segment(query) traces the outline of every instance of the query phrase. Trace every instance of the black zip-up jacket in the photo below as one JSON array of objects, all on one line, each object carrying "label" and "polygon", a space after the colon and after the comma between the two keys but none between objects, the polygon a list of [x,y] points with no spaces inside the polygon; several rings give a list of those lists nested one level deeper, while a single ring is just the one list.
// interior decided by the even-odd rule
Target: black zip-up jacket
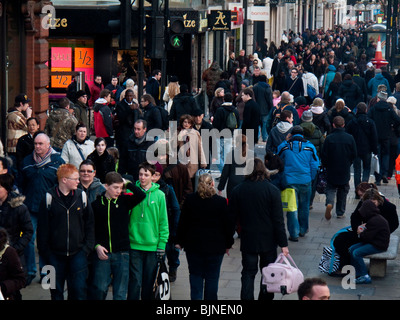
[{"label": "black zip-up jacket", "polygon": [[110,253],[114,252],[127,251],[130,249],[129,230],[130,211],[146,197],[146,194],[139,188],[131,183],[129,183],[127,187],[130,193],[123,193],[116,199],[107,199],[104,193],[98,196],[92,204],[94,214],[95,228],[95,246],[100,245],[107,249]]},{"label": "black zip-up jacket", "polygon": [[41,202],[38,219],[37,236],[39,254],[43,256],[46,260],[52,253],[63,256],[71,256],[83,249],[87,255],[93,250],[95,241],[94,232],[94,220],[93,211],[90,203],[88,201],[85,208],[83,202],[82,193],[83,191],[79,189],[71,191],[70,199],[68,199],[69,205],[65,204],[65,197],[61,193],[57,185],[48,191],[52,197],[51,204],[47,210],[46,194]]}]

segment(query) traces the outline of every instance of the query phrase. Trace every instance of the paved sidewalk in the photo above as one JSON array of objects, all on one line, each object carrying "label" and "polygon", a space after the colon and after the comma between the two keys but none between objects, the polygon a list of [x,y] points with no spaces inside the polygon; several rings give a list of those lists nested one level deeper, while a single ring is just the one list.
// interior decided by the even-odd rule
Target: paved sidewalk
[{"label": "paved sidewalk", "polygon": [[[313,208],[310,212],[310,229],[304,238],[299,238],[299,242],[289,242],[289,251],[294,260],[303,273],[305,277],[312,277],[319,276],[326,280],[330,288],[332,300],[391,300],[400,299],[400,258],[388,261],[387,268],[387,274],[385,278],[373,278],[371,284],[365,285],[357,285],[356,289],[343,289],[341,285],[342,278],[331,277],[319,272],[318,265],[324,246],[328,245],[333,234],[341,228],[350,225],[350,216],[359,200],[354,199],[354,190],[353,184],[351,180],[351,188],[347,200],[346,218],[338,220],[335,215],[335,207],[332,212],[334,217],[329,221],[324,219],[325,206],[325,196],[317,194],[314,203]],[[224,257],[221,272],[218,295],[220,300],[239,300],[241,284],[241,255],[239,249],[241,239],[236,239],[234,246],[229,255]],[[180,256],[181,265],[178,269],[177,280],[171,286],[171,292],[173,300],[190,300],[190,290],[187,264],[185,255],[183,251]],[[23,300],[50,300],[49,291],[42,289],[37,277],[31,285],[22,290]],[[378,189],[393,203],[399,208],[400,202],[394,178],[387,185],[383,184]],[[297,300],[297,294],[285,295],[275,294],[275,300]],[[255,289],[255,297],[258,297],[258,285],[260,281],[260,273],[257,274]],[[400,228],[393,233],[400,236]],[[374,181],[372,175],[370,181]],[[113,295],[109,294],[108,299]]]}]

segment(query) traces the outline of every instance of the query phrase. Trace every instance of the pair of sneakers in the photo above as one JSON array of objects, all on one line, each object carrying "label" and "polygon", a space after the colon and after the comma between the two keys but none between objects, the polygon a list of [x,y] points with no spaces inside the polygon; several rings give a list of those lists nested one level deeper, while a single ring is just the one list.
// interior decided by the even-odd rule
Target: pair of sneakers
[{"label": "pair of sneakers", "polygon": [[363,276],[361,276],[355,279],[355,283],[358,284],[370,284],[372,280],[371,281],[371,277],[367,274]]}]

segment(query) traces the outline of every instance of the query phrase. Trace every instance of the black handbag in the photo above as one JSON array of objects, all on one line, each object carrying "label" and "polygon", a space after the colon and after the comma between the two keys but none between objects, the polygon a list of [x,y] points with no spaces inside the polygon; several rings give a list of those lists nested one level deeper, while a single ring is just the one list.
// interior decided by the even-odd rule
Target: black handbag
[{"label": "black handbag", "polygon": [[164,260],[159,260],[157,263],[157,268],[156,275],[153,287],[153,294],[154,300],[169,300],[171,299],[170,284],[169,277],[166,265]]}]

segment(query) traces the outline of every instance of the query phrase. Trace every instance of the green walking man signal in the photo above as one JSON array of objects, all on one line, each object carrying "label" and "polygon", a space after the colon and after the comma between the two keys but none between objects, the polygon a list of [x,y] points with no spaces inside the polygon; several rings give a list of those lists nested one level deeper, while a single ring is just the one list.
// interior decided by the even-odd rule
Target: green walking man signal
[{"label": "green walking man signal", "polygon": [[173,35],[172,37],[171,35],[170,42],[171,46],[176,49],[182,48],[183,44],[183,41],[182,36],[178,35]]}]

